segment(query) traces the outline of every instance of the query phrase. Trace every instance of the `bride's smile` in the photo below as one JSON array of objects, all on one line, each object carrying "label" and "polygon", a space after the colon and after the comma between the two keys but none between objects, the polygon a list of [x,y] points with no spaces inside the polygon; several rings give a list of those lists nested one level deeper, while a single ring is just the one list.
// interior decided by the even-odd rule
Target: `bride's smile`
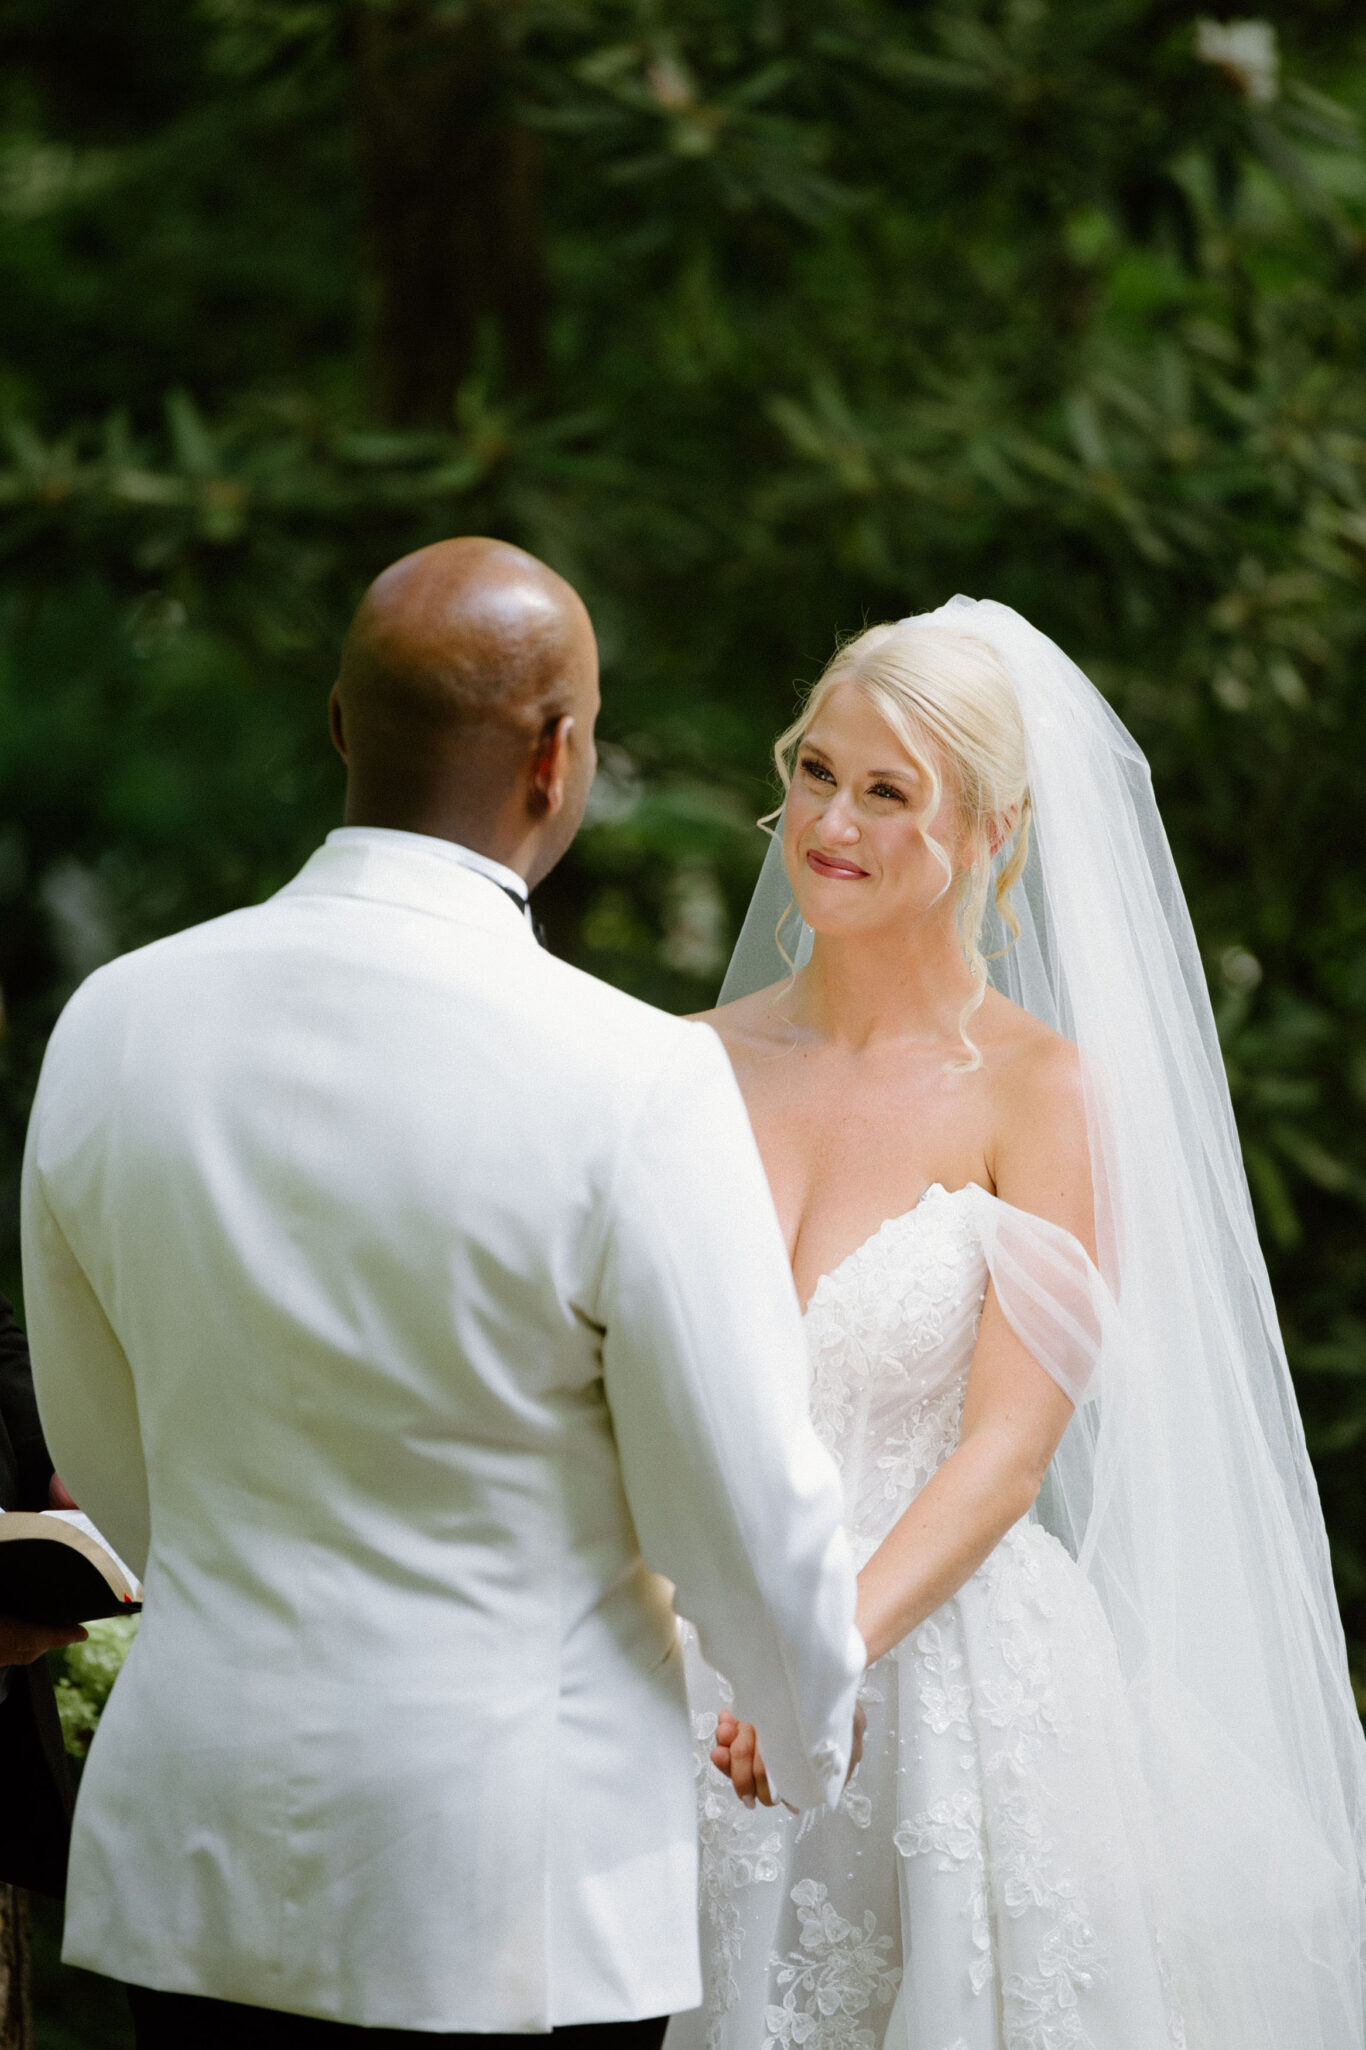
[{"label": "bride's smile", "polygon": [[807,864],[816,874],[855,881],[867,879],[868,871],[851,862],[843,861],[821,850],[813,849],[806,854]]},{"label": "bride's smile", "polygon": [[961,823],[935,762],[916,762],[865,695],[843,683],[830,690],[799,749],[784,815],[784,854],[797,909],[812,931],[837,938],[895,930],[903,937],[934,917],[953,929],[953,884],[962,868]]}]

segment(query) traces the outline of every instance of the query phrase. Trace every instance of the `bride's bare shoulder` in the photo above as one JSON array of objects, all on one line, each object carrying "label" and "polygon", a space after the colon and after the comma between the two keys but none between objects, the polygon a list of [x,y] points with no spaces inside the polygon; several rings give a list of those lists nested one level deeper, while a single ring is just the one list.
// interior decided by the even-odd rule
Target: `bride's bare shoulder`
[{"label": "bride's bare shoulder", "polygon": [[776,1045],[789,1044],[792,1034],[791,1021],[784,1016],[778,1004],[791,985],[783,981],[745,997],[692,1015],[693,1021],[706,1024],[716,1031],[734,1061],[770,1050]]},{"label": "bride's bare shoulder", "polygon": [[992,1042],[999,1053],[1010,1059],[1047,1066],[1077,1061],[1077,1050],[1073,1042],[998,991],[988,988],[975,1020],[969,1020],[968,1028],[970,1036]]},{"label": "bride's bare shoulder", "polygon": [[1086,1110],[1081,1061],[1075,1044],[995,993],[990,1016],[983,1018],[982,1045],[993,1087],[992,1139],[988,1158],[997,1194],[1009,1202],[1066,1226],[1094,1256],[1094,1216]]},{"label": "bride's bare shoulder", "polygon": [[1068,1123],[1083,1113],[1082,1072],[1076,1044],[999,993],[990,990],[979,1014],[982,1029],[978,1033],[970,1021],[968,1032],[981,1043],[1012,1123],[1063,1116]]}]

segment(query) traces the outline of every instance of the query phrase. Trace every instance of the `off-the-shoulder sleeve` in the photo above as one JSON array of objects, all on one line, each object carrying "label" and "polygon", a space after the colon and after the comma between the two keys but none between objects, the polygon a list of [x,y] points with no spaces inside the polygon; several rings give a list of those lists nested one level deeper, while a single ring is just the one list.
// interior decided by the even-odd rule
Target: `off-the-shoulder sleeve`
[{"label": "off-the-shoulder sleeve", "polygon": [[967,1192],[996,1297],[1009,1325],[1034,1358],[1078,1408],[1098,1393],[1101,1357],[1117,1329],[1117,1309],[1105,1282],[1079,1240],[1059,1225],[1012,1206],[978,1187]]}]

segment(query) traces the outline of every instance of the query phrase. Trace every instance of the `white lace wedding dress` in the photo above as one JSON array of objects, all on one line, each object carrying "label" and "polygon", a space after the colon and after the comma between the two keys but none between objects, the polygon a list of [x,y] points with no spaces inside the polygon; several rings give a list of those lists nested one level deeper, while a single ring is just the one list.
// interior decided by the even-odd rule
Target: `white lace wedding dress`
[{"label": "white lace wedding dress", "polygon": [[[699,1776],[704,2007],[671,2023],[667,2050],[1156,2050],[1187,2042],[1163,1972],[1149,1893],[1142,1783],[1111,1636],[1094,1591],[1059,1542],[1031,1518],[1016,1524],[960,1592],[870,1670],[862,1693],[869,1722],[864,1759],[837,1811],[796,1818],[783,1809],[745,1811],[707,1757],[726,1687],[686,1635]],[[860,1567],[954,1446],[989,1270],[996,1200],[975,1185],[952,1193],[934,1184],[914,1210],[890,1220],[818,1284],[806,1313],[814,1423],[842,1470],[848,1526]]]}]

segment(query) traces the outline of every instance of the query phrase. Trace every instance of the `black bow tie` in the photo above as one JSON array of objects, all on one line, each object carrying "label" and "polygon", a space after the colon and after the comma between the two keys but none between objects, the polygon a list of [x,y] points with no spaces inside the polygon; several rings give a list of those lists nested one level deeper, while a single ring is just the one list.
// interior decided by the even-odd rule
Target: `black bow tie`
[{"label": "black bow tie", "polygon": [[509,885],[502,884],[491,877],[486,877],[498,888],[517,906],[519,912],[526,920],[538,945],[545,949],[547,944],[544,926],[535,918],[530,909],[528,898]]}]

